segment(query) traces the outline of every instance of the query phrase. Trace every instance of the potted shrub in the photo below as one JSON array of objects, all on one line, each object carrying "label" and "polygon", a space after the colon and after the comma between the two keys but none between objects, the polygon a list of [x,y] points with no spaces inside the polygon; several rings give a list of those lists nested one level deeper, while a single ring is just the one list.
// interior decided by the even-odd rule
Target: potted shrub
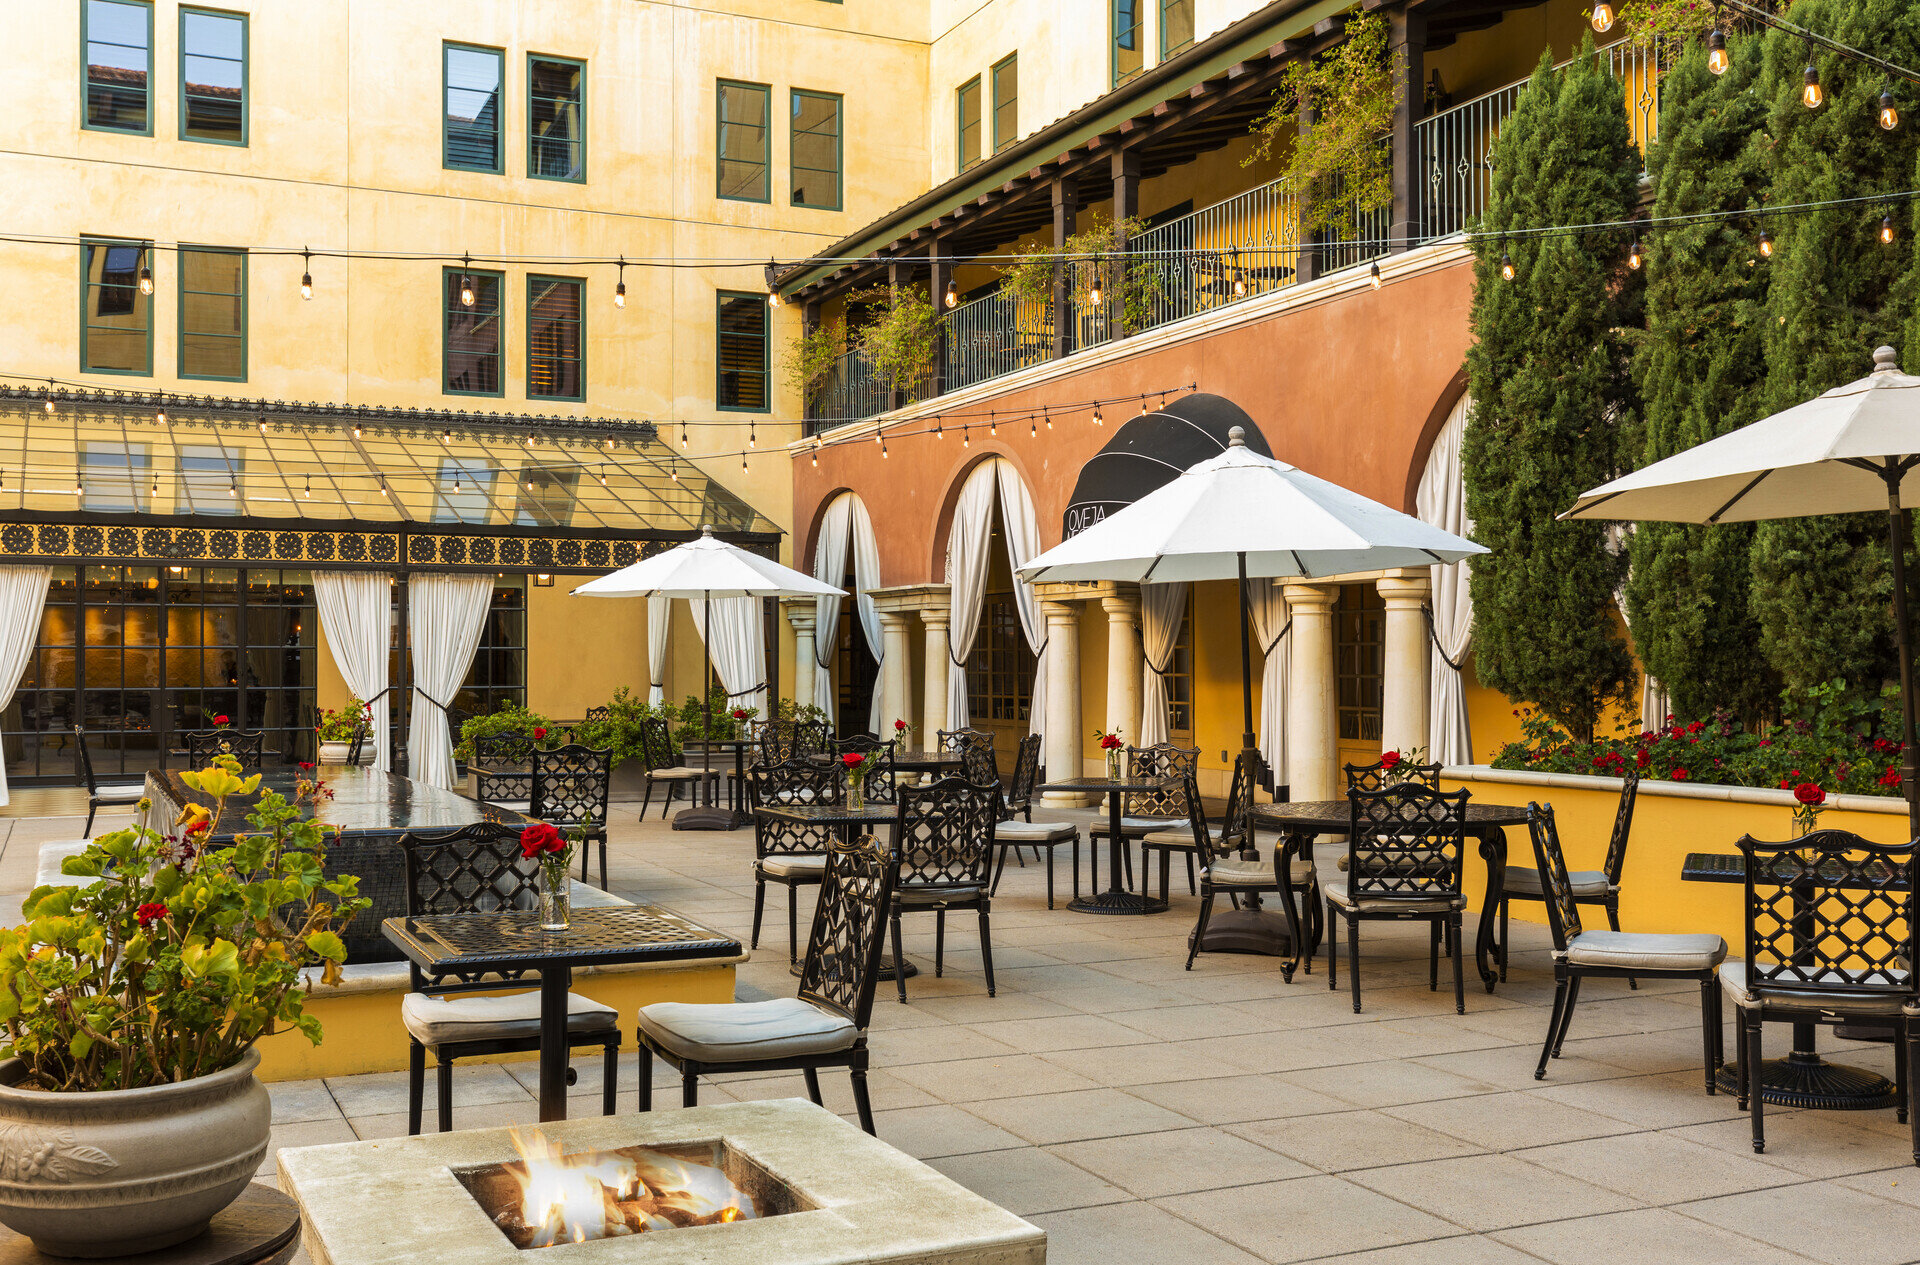
[{"label": "potted shrub", "polygon": [[581,722],[571,730],[571,740],[595,749],[609,749],[612,754],[613,778],[611,789],[613,797],[624,800],[641,796],[644,783],[645,762],[642,743],[644,723],[657,715],[644,699],[633,697],[627,687],[621,687],[606,704],[606,715]]},{"label": "potted shrub", "polygon": [[550,749],[560,744],[563,734],[547,716],[527,709],[509,700],[504,700],[496,711],[471,718],[463,723],[454,752],[456,759],[469,763],[474,757],[474,743],[477,738],[504,733],[523,733],[531,744],[541,749]]},{"label": "potted shrub", "polygon": [[[315,728],[318,746],[317,761],[323,764],[343,764],[347,762],[353,740],[359,727],[373,723],[370,707],[356,695],[350,695],[348,703],[339,709],[323,710]],[[376,744],[370,732],[363,744],[359,764],[372,763],[376,754]]]},{"label": "potted shrub", "polygon": [[302,806],[325,788],[302,779],[293,802],[271,791],[259,799],[232,845],[209,849],[229,797],[257,791],[260,777],[243,778],[238,760],[222,755],[205,769],[180,775],[215,806],[190,805],[165,835],[145,822],[152,803],[142,800],[137,825],[101,836],[61,867],[83,885],[37,887],[22,906],[28,923],[0,932],[0,1220],[48,1254],[90,1257],[127,1255],[176,1244],[195,1235],[251,1181],[268,1145],[271,1101],[255,1074],[259,1038],[292,1028],[320,1042],[319,1022],[304,1012],[307,967],[320,966],[323,981],[337,983],[346,952],[339,930],[369,902],[357,896],[357,878],[323,878],[327,829],[307,818]]}]

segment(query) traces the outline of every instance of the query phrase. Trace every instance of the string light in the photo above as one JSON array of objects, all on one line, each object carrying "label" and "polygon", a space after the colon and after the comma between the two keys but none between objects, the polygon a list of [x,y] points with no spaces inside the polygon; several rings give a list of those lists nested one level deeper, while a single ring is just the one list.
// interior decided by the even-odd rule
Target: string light
[{"label": "string light", "polygon": [[[237,479],[230,475],[230,483],[228,491],[230,498],[237,497]],[[381,489],[384,493],[384,480]]]},{"label": "string light", "polygon": [[1093,263],[1093,274],[1089,292],[1089,304],[1098,307],[1102,302],[1101,276],[1103,269],[1103,256],[1096,253]]},{"label": "string light", "polygon": [[818,460],[819,444],[816,443],[810,451],[810,456],[812,468],[818,469]]},{"label": "string light", "polygon": [[1593,30],[1598,33],[1606,33],[1615,25],[1616,16],[1612,5],[1602,0],[1591,10],[1590,19]]},{"label": "string light", "polygon": [[882,454],[883,459],[889,458],[890,455],[883,437],[881,442]]},{"label": "string light", "polygon": [[1803,89],[1801,94],[1803,103],[1808,109],[1818,109],[1824,101],[1824,93],[1820,81],[1817,65],[1810,61],[1803,72]]},{"label": "string light", "polygon": [[688,446],[688,432],[684,420],[681,427],[680,440],[680,446],[684,451]]},{"label": "string light", "polygon": [[749,437],[749,448],[757,447],[756,430],[755,424],[750,422]]},{"label": "string light", "polygon": [[779,308],[782,304],[782,300],[778,291],[770,291],[767,300],[769,308]]},{"label": "string light", "polygon": [[1370,272],[1369,279],[1371,288],[1375,290],[1380,289],[1383,283],[1382,275],[1378,263],[1370,263]]},{"label": "string light", "polygon": [[313,296],[313,282],[310,269],[311,252],[303,248],[302,252],[303,262],[303,271],[300,283],[301,296],[303,300],[311,300]]},{"label": "string light", "polygon": [[607,484],[607,476],[605,466],[602,464],[598,476],[600,484],[604,486]]},{"label": "string light", "polygon": [[1092,411],[1091,420],[1094,426],[1099,427],[1104,425],[1104,419],[1100,407],[1096,404]]},{"label": "string light", "polygon": [[75,495],[84,495],[84,490],[83,477],[80,471],[76,468],[76,473],[74,491]]},{"label": "string light", "polygon": [[1882,243],[1889,245],[1893,243],[1897,235],[1892,215],[1885,215],[1881,222],[1879,236]]},{"label": "string light", "polygon": [[1050,432],[1053,428],[1053,423],[1051,419],[1050,414],[1045,406],[1043,406],[1043,421]]},{"label": "string light", "polygon": [[1515,277],[1515,269],[1509,253],[1503,249],[1500,264],[1502,278],[1510,283]]},{"label": "string light", "polygon": [[962,432],[963,448],[970,448],[970,433],[968,428],[963,422]]},{"label": "string light", "polygon": [[[305,476],[304,496],[310,498],[311,496],[311,474]],[[456,490],[458,490],[457,480],[456,482]]]},{"label": "string light", "polygon": [[476,297],[473,278],[470,274],[470,258],[463,254],[462,259],[463,272],[460,281],[460,300],[463,306],[470,308],[475,305]]},{"label": "string light", "polygon": [[138,274],[138,284],[140,292],[144,295],[152,295],[154,291],[154,284],[152,271],[146,262],[146,253],[143,247],[142,254],[142,265]]},{"label": "string light", "polygon": [[1627,261],[1630,269],[1637,270],[1641,268],[1643,260],[1639,241],[1637,237],[1632,240]]},{"label": "string light", "polygon": [[53,396],[53,380],[49,378],[49,384],[47,392],[44,399],[44,404],[45,412],[50,415],[56,411]]},{"label": "string light", "polygon": [[1030,415],[1030,437],[1037,438],[1038,429],[1037,428],[1037,422]]},{"label": "string light", "polygon": [[680,477],[677,468],[677,459],[670,456],[669,461],[670,476],[673,481],[677,483]]},{"label": "string light", "polygon": [[997,418],[991,410],[989,414],[990,420],[990,435],[997,438]]},{"label": "string light", "polygon": [[1880,95],[1878,106],[1878,119],[1880,127],[1884,130],[1892,130],[1897,127],[1899,120],[1898,110],[1890,88],[1885,88]]},{"label": "string light", "polygon": [[1771,258],[1774,250],[1772,238],[1767,231],[1761,230],[1758,236],[1758,247],[1760,254],[1764,257]]},{"label": "string light", "polygon": [[1239,266],[1239,252],[1236,245],[1230,248],[1230,263],[1233,279],[1232,287],[1235,297],[1244,297],[1247,292],[1247,285]]},{"label": "string light", "polygon": [[615,307],[623,309],[626,305],[626,288],[624,280],[624,255],[618,265],[618,277],[613,300]]},{"label": "string light", "polygon": [[1723,32],[1716,26],[1709,34],[1707,39],[1708,57],[1707,62],[1709,70],[1716,75],[1723,75],[1730,67],[1730,56],[1727,50]]},{"label": "string light", "polygon": [[748,467],[747,454],[744,452],[741,453],[741,468],[743,472],[748,472]]},{"label": "string light", "polygon": [[953,309],[958,305],[959,297],[955,281],[950,279],[945,287],[944,302],[947,309]]},{"label": "string light", "polygon": [[355,438],[357,439],[362,437],[362,427],[357,422],[352,428],[352,432]]},{"label": "string light", "polygon": [[161,402],[156,410],[156,423],[163,425],[167,424],[168,418],[165,403],[165,398],[163,394]]}]

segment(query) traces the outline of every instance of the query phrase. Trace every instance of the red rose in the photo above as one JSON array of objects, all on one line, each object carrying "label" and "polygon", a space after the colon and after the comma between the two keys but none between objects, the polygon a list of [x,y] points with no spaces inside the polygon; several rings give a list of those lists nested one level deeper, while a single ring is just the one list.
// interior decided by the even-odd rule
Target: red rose
[{"label": "red rose", "polygon": [[1641,769],[1646,769],[1650,764],[1650,754],[1644,749],[1640,749],[1636,755],[1636,766]]},{"label": "red rose", "polygon": [[1101,737],[1098,744],[1102,750],[1112,750],[1120,748],[1123,744],[1121,739],[1116,735],[1109,734]]},{"label": "red rose", "polygon": [[1688,770],[1683,767],[1676,767],[1670,774],[1670,779],[1680,781],[1687,780],[1690,775]]},{"label": "red rose", "polygon": [[1809,782],[1803,782],[1796,786],[1793,791],[1795,799],[1803,805],[1816,806],[1823,804],[1826,798],[1826,792],[1819,785]]},{"label": "red rose", "polygon": [[563,852],[566,846],[565,840],[553,825],[536,822],[526,827],[520,837],[520,841],[523,857],[533,858],[545,854]]},{"label": "red rose", "polygon": [[860,753],[850,751],[842,754],[840,758],[844,766],[850,769],[858,766],[864,762],[865,757]]},{"label": "red rose", "polygon": [[164,904],[154,903],[147,903],[140,905],[136,911],[136,917],[142,930],[148,927],[155,921],[167,917],[170,912],[169,907]]},{"label": "red rose", "polygon": [[547,735],[547,729],[544,727],[535,727],[532,732],[533,737],[536,741],[540,740],[544,740]]},{"label": "red rose", "polygon": [[742,708],[737,708],[731,714],[733,719],[738,720],[744,720],[748,718],[748,713],[746,709]]},{"label": "red rose", "polygon": [[1691,734],[1700,732],[1704,727],[1704,722],[1696,720],[1690,723],[1686,728],[1686,732]]},{"label": "red rose", "polygon": [[1757,745],[1763,747],[1772,745],[1772,740],[1767,738],[1762,738],[1758,740]]},{"label": "red rose", "polygon": [[310,762],[299,762],[298,767],[304,771],[315,769],[314,763]]},{"label": "red rose", "polygon": [[1402,761],[1401,753],[1396,750],[1383,753],[1379,762],[1380,768],[1384,771],[1390,771],[1396,768]]},{"label": "red rose", "polygon": [[1898,787],[1902,781],[1901,771],[1895,766],[1890,766],[1878,780],[1880,785],[1890,787]]},{"label": "red rose", "polygon": [[903,719],[896,719],[894,726],[896,732],[902,732],[910,728]]}]

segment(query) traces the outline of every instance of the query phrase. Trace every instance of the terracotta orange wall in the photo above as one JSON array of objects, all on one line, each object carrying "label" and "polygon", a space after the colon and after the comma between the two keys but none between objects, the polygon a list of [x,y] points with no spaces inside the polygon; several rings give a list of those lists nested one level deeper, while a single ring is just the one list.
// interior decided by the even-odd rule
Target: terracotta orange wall
[{"label": "terracotta orange wall", "polygon": [[[1094,367],[966,407],[1024,414],[1040,407],[1189,385],[1234,401],[1258,423],[1278,458],[1408,512],[1419,470],[1447,407],[1456,399],[1467,346],[1472,268],[1464,262],[1274,315],[1268,319]],[[962,448],[958,419],[946,420],[944,439],[919,434],[887,439],[888,458],[871,438],[822,448],[817,463],[796,459],[794,504],[798,557],[809,557],[819,510],[835,492],[847,487],[860,493],[873,517],[885,585],[940,582],[951,502],[968,467],[992,454],[1004,455],[1021,470],[1035,498],[1043,545],[1059,543],[1062,517],[1081,467],[1130,415],[1108,407],[1105,427],[1092,427],[1087,409],[1057,415],[1054,428],[1030,437],[1025,419],[989,438],[983,418],[971,419],[971,448]]]}]

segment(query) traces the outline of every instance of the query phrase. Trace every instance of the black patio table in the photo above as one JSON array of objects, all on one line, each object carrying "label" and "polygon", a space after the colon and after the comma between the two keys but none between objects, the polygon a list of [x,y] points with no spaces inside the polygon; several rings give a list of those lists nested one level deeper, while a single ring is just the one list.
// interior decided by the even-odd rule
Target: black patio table
[{"label": "black patio table", "polygon": [[[1817,1053],[1817,1023],[1793,1023],[1791,1052],[1785,1057],[1763,1060],[1758,1081],[1763,1101],[1788,1106],[1846,1110],[1868,1110],[1901,1105],[1895,1083],[1872,1071],[1827,1062]],[[1746,883],[1745,857],[1737,853],[1688,853],[1682,862],[1682,881],[1740,884]],[[1738,1059],[1723,1065],[1715,1078],[1724,1091],[1737,1093]],[[1848,1026],[1864,1040],[1886,1040],[1891,1035],[1886,1030],[1858,1024]]]},{"label": "black patio table", "polygon": [[[909,749],[894,751],[893,766],[896,772],[938,773],[963,770],[965,753],[955,750]],[[818,751],[807,758],[814,763],[831,764],[839,762],[839,753]]]},{"label": "black patio table", "polygon": [[[1507,854],[1505,827],[1526,825],[1529,816],[1525,807],[1468,801],[1465,834],[1477,840],[1477,849],[1487,868],[1487,883],[1476,935],[1475,964],[1487,992],[1492,993],[1498,978],[1494,926],[1502,893]],[[1276,861],[1278,881],[1285,887],[1295,846],[1322,834],[1347,834],[1351,827],[1351,804],[1345,800],[1255,804],[1251,812],[1254,824],[1275,830],[1289,837],[1289,845],[1279,850]]]},{"label": "black patio table", "polygon": [[697,750],[703,759],[700,768],[710,770],[712,754],[715,750],[733,752],[734,774],[728,789],[728,807],[723,811],[717,807],[712,798],[712,782],[708,782],[706,807],[698,809],[688,808],[675,816],[674,829],[735,829],[750,820],[745,803],[745,751],[756,744],[756,740],[749,738],[726,739],[707,739],[684,743],[682,749],[683,759]]},{"label": "black patio table", "polygon": [[[1107,891],[1076,897],[1067,907],[1078,912],[1119,915],[1139,915],[1163,912],[1168,908],[1167,900],[1146,896],[1143,862],[1143,892],[1137,893],[1126,890],[1122,875],[1123,850],[1129,845],[1120,828],[1125,798],[1131,793],[1161,790],[1178,780],[1168,777],[1142,778],[1130,776],[1118,780],[1102,777],[1071,779],[1051,782],[1036,789],[1042,792],[1103,795],[1107,797],[1109,820],[1110,887]],[[1168,828],[1177,828],[1181,823],[1170,819]]]},{"label": "black patio table", "polygon": [[543,931],[539,912],[464,913],[385,919],[381,931],[429,978],[539,971],[540,1017],[539,1120],[565,1120],[569,1049],[567,1041],[568,996],[574,967],[740,957],[740,942],[671,912],[653,906],[611,906],[574,910],[567,931]]},{"label": "black patio table", "polygon": [[[803,824],[839,827],[842,834],[849,835],[859,826],[895,826],[898,820],[897,805],[869,801],[858,808],[837,804],[766,805],[755,809],[754,814]],[[891,952],[883,952],[877,979],[894,980],[896,969],[903,969],[906,978],[913,978],[919,972],[912,962],[896,963]],[[803,971],[803,961],[791,966],[790,973],[797,976]]]}]

